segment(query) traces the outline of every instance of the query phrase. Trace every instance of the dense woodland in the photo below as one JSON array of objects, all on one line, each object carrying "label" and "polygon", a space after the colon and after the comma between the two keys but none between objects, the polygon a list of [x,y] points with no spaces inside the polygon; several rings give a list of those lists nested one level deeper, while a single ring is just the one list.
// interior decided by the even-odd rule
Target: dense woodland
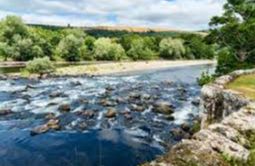
[{"label": "dense woodland", "polygon": [[166,32],[131,33],[123,31],[116,31],[94,30],[86,31],[80,28],[33,25],[25,25],[21,18],[14,16],[8,16],[0,21],[0,55],[3,60],[26,61],[41,57],[48,57],[50,60],[57,61],[108,60],[118,61],[123,60],[142,60],[165,59],[173,60],[180,59],[209,59],[218,58],[217,74],[223,74],[237,69],[254,67],[255,61],[255,7],[254,2],[245,0],[228,0],[224,7],[225,11],[222,16],[217,16],[212,18],[210,24],[211,28],[207,35],[201,35],[197,33]]}]

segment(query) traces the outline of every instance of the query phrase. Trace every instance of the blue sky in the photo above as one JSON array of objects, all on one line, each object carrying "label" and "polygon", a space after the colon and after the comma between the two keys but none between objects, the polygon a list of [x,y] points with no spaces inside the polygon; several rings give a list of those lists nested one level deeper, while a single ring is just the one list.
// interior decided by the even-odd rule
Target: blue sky
[{"label": "blue sky", "polygon": [[221,14],[222,10],[222,6],[226,0],[0,0],[0,18],[4,18],[7,15],[16,15],[20,16],[28,23],[39,23],[46,24],[65,25],[69,24],[79,26],[117,25],[137,26],[146,27],[163,27],[175,29],[192,30],[196,30],[208,28],[208,22],[212,16]]}]

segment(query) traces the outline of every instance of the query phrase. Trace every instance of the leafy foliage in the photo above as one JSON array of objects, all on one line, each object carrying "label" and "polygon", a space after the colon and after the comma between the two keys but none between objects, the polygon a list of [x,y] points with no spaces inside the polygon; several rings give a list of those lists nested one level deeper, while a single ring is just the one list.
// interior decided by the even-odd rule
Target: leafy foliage
[{"label": "leafy foliage", "polygon": [[[210,34],[207,38],[212,42],[217,42],[221,48],[225,48],[229,50],[230,53],[227,55],[226,53],[222,54],[224,58],[219,57],[219,61],[218,70],[221,74],[240,68],[240,66],[252,66],[255,62],[255,37],[254,39],[255,33],[255,5],[254,1],[248,0],[228,0],[224,7],[225,11],[222,16],[216,16],[212,18],[210,24],[212,27]],[[239,65],[233,65],[230,61],[235,63]],[[227,68],[227,70],[222,70],[222,68]],[[218,55],[221,56],[221,54]]]},{"label": "leafy foliage", "polygon": [[215,77],[209,74],[208,70],[207,72],[202,72],[201,76],[199,77],[201,78],[197,78],[197,81],[200,86],[202,86],[206,84],[211,83],[213,80],[214,82]]}]

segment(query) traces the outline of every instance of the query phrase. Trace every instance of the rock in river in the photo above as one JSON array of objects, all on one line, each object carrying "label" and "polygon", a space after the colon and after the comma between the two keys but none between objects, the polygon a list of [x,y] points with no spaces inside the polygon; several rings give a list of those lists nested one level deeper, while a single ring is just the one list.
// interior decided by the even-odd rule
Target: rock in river
[{"label": "rock in river", "polygon": [[31,129],[33,130],[29,133],[33,136],[44,133],[48,132],[50,130],[60,130],[60,128],[61,128],[59,124],[59,120],[57,119],[53,119],[49,120],[46,124],[36,127],[33,129]]},{"label": "rock in river", "polygon": [[153,111],[158,113],[165,114],[171,114],[175,111],[173,111],[173,107],[169,102],[163,101],[159,101],[155,103],[154,106]]},{"label": "rock in river", "polygon": [[59,111],[63,112],[67,112],[71,111],[71,108],[69,104],[61,104],[58,109]]},{"label": "rock in river", "polygon": [[11,109],[0,109],[0,116],[3,116],[8,115],[12,113],[13,113]]},{"label": "rock in river", "polygon": [[116,117],[117,113],[115,109],[114,108],[110,108],[105,115],[105,117],[109,118],[113,118]]}]

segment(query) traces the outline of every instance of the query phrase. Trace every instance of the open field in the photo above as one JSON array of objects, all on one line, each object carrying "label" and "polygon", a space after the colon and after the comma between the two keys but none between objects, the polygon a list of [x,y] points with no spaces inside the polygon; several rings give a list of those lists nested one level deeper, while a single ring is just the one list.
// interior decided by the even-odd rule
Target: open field
[{"label": "open field", "polygon": [[252,99],[255,99],[255,74],[250,75],[242,76],[238,78],[227,86],[229,87],[227,88],[232,89],[238,91],[242,93],[246,96]]}]

